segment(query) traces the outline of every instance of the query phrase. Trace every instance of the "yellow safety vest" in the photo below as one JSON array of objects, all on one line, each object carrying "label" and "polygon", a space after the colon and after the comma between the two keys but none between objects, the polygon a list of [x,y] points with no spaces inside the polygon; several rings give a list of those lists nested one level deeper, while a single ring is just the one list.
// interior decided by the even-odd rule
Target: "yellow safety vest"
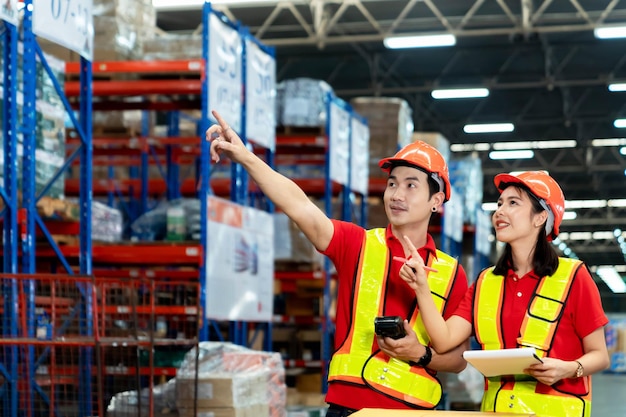
[{"label": "yellow safety vest", "polygon": [[[486,378],[486,387],[481,410],[514,413],[534,413],[539,417],[589,417],[591,408],[591,381],[589,376],[585,377],[585,383],[588,388],[587,394],[580,396],[551,389],[547,392],[536,393],[538,381],[528,375],[519,375],[512,377],[496,377]],[[534,347],[540,357],[548,356],[574,277],[582,262],[578,260],[560,258],[558,267],[554,275],[541,279],[530,302],[517,341],[519,347]],[[501,314],[504,297],[504,283],[505,277],[493,274],[493,267],[483,271],[476,283],[474,306],[474,325],[477,341],[486,350],[504,348]]]},{"label": "yellow safety vest", "polygon": [[[440,381],[422,367],[410,366],[407,362],[389,357],[378,349],[372,354],[375,339],[373,319],[383,314],[386,283],[389,272],[390,256],[386,243],[385,229],[373,229],[366,232],[360,257],[352,309],[352,325],[347,337],[332,357],[329,370],[329,382],[341,381],[366,386],[414,408],[434,409],[441,399],[442,389]],[[429,265],[439,271],[429,273],[428,280],[434,300],[440,312],[444,310],[459,265],[456,260],[443,252],[437,251],[437,259],[430,261]],[[430,341],[418,310],[414,310],[409,321],[421,344],[427,345]]]}]

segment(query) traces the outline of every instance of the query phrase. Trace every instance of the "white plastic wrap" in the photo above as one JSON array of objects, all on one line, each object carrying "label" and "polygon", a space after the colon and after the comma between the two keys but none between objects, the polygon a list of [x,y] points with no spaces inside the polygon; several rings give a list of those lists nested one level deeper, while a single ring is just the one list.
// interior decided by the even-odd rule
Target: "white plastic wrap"
[{"label": "white plastic wrap", "polygon": [[179,409],[192,409],[195,403],[198,408],[249,408],[259,405],[269,405],[269,415],[273,417],[285,417],[286,395],[285,376],[282,360],[278,353],[256,351],[229,343],[211,342],[202,342],[199,346],[199,355],[196,359],[196,350],[192,349],[186,356],[177,373],[176,403]]},{"label": "white plastic wrap", "polygon": [[[150,393],[148,388],[144,388],[138,397],[137,391],[129,391],[116,394],[110,401],[107,408],[107,417],[147,417],[151,415],[149,412],[149,398]],[[175,395],[176,381],[173,379],[166,383],[154,387],[152,394],[154,403],[154,417],[162,417],[166,416],[171,417],[176,416],[172,413],[176,410]]]},{"label": "white plastic wrap", "polygon": [[326,120],[326,101],[327,93],[333,91],[331,86],[324,81],[306,78],[298,78],[282,81],[277,88],[277,103],[282,112],[279,115],[278,123],[285,126],[308,127],[316,127],[325,126]]}]

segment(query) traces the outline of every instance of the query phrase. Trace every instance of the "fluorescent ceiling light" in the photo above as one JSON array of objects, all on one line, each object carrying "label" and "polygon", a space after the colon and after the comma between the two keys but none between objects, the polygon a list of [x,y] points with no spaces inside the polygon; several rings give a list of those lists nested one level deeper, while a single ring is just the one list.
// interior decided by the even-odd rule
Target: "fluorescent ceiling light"
[{"label": "fluorescent ceiling light", "polygon": [[491,124],[469,124],[464,126],[464,132],[469,134],[478,133],[489,133],[508,132],[512,132],[514,129],[514,125],[511,123],[495,123]]},{"label": "fluorescent ceiling light", "polygon": [[626,91],[626,83],[613,83],[608,86],[609,91],[616,92]]},{"label": "fluorescent ceiling light", "polygon": [[626,26],[617,26],[615,27],[606,27],[598,28],[594,29],[594,34],[596,38],[601,39],[605,39],[622,38],[626,37]]},{"label": "fluorescent ceiling light", "polygon": [[574,211],[565,211],[563,216],[563,220],[573,220],[577,218],[577,213]]},{"label": "fluorescent ceiling light", "polygon": [[607,205],[609,207],[626,207],[626,199],[610,199],[612,200],[608,200]]},{"label": "fluorescent ceiling light", "polygon": [[419,48],[420,47],[430,47],[453,46],[456,42],[455,36],[451,34],[441,34],[437,35],[409,36],[394,36],[386,37],[383,42],[385,46],[390,49]]},{"label": "fluorescent ceiling light", "polygon": [[626,128],[626,119],[615,119],[613,125],[617,128]]},{"label": "fluorescent ceiling light", "polygon": [[565,209],[582,209],[601,208],[605,208],[607,205],[607,200],[565,200]]},{"label": "fluorescent ceiling light", "polygon": [[458,89],[436,89],[431,92],[431,96],[436,99],[448,99],[471,98],[481,98],[489,96],[489,89],[485,88],[460,88]]},{"label": "fluorescent ceiling light", "polygon": [[493,150],[504,150],[527,149],[550,149],[573,148],[577,146],[577,140],[547,140],[545,141],[531,141],[509,142],[497,142],[493,144]]},{"label": "fluorescent ceiling light", "polygon": [[592,139],[591,143],[593,147],[608,147],[621,146],[626,145],[626,138],[606,138],[602,139]]},{"label": "fluorescent ceiling light", "polygon": [[512,160],[520,159],[530,159],[534,157],[534,151],[526,149],[526,150],[497,151],[489,152],[489,158],[493,160],[505,160],[514,159]]},{"label": "fluorescent ceiling light", "polygon": [[606,266],[602,266],[597,268],[596,272],[600,277],[614,293],[626,293],[626,284],[615,268]]},{"label": "fluorescent ceiling light", "polygon": [[487,151],[491,149],[491,144],[487,143],[476,143],[472,144],[451,144],[449,149],[453,152],[462,152],[483,151]]}]

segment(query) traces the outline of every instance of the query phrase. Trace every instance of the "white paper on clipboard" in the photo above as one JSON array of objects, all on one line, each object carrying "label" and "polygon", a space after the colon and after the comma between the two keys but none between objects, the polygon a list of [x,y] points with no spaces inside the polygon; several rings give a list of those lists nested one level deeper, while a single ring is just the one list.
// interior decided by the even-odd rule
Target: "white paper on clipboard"
[{"label": "white paper on clipboard", "polygon": [[475,350],[465,351],[463,354],[464,359],[482,373],[486,377],[505,375],[523,374],[523,370],[527,368],[532,364],[541,363],[541,359],[537,356],[534,348],[516,348],[514,349],[486,350]]}]

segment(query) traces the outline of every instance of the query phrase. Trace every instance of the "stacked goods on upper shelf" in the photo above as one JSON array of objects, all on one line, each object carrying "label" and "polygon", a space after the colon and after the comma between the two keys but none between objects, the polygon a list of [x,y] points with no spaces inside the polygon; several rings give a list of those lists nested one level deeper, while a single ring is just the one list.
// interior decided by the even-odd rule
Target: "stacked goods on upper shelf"
[{"label": "stacked goods on upper shelf", "polygon": [[143,59],[148,60],[168,60],[191,59],[198,59],[202,58],[203,49],[202,44],[202,36],[199,34],[179,34],[161,33],[150,39],[147,39],[144,43],[144,54]]},{"label": "stacked goods on upper shelf", "polygon": [[[65,158],[65,110],[50,77],[39,60],[37,60],[36,77],[35,158],[36,193],[40,193],[58,170],[63,166]],[[46,54],[46,60],[59,84],[63,88],[65,76],[64,63]],[[17,113],[18,124],[22,119],[23,99],[23,74],[21,64],[18,68],[17,95]],[[18,132],[16,145],[17,161],[18,186],[21,188],[23,144],[23,134]],[[64,195],[64,184],[62,174],[45,195],[62,199]],[[0,181],[3,177],[4,148],[0,148]],[[3,84],[2,66],[0,66],[0,94],[3,93]],[[21,56],[23,48],[20,43],[18,49]],[[3,101],[0,97],[0,112],[3,107]]]},{"label": "stacked goods on upper shelf", "polygon": [[[111,61],[134,60],[142,58],[144,42],[152,38],[157,30],[156,21],[156,12],[150,0],[93,0],[94,50],[93,61]],[[78,61],[80,57],[77,53],[57,44],[48,41],[44,39],[39,39],[40,44],[43,50],[65,61]]]},{"label": "stacked goods on upper shelf", "polygon": [[369,171],[371,177],[384,177],[385,173],[379,168],[378,163],[380,159],[394,155],[398,149],[410,143],[412,139],[413,128],[412,111],[407,102],[403,99],[386,97],[360,97],[351,100],[350,104],[356,112],[367,119],[370,133],[369,151],[370,158]]},{"label": "stacked goods on upper shelf", "polygon": [[277,86],[277,92],[276,103],[277,125],[281,126],[308,127],[324,127],[327,119],[326,111],[327,99],[327,93],[333,92],[332,87],[324,81],[307,78],[298,78],[281,81]]}]

